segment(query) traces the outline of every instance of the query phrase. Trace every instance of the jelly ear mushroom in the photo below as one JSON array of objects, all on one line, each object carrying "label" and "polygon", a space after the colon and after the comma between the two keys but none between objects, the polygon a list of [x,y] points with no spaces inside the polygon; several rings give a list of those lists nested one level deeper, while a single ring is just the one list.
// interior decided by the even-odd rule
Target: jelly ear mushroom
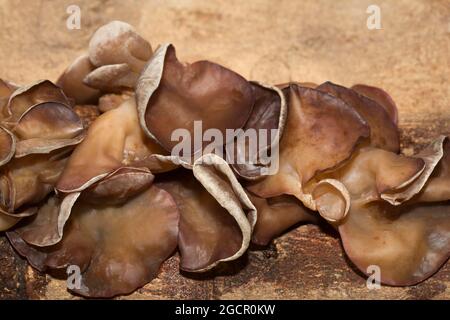
[{"label": "jelly ear mushroom", "polygon": [[89,56],[90,60],[95,67],[99,67],[107,65],[123,64],[127,64],[132,71],[139,74],[146,63],[152,56],[152,49],[150,44],[138,34],[132,26],[127,23],[120,21],[113,21],[97,29],[91,39],[89,45]]},{"label": "jelly ear mushroom", "polygon": [[450,144],[446,136],[440,136],[420,152],[412,157],[424,162],[423,170],[420,171],[418,176],[410,183],[401,186],[397,188],[386,190],[381,194],[381,198],[393,205],[399,205],[409,200],[426,202],[429,201],[444,201],[450,197],[450,176],[449,172],[450,160]]},{"label": "jelly ear mushroom", "polygon": [[49,80],[41,80],[31,84],[20,87],[11,94],[7,106],[3,109],[6,122],[13,124],[15,124],[26,111],[31,107],[37,104],[45,102],[57,102],[68,106],[72,105],[69,100],[61,88],[57,86]]},{"label": "jelly ear mushroom", "polygon": [[128,64],[124,63],[122,64],[107,65],[99,67],[90,73],[84,78],[83,82],[90,87],[95,88],[104,92],[119,92],[125,89],[130,88],[134,88],[139,77],[139,74],[132,71]]},{"label": "jelly ear mushroom", "polygon": [[399,134],[397,126],[386,109],[376,101],[368,98],[351,89],[340,86],[330,82],[326,82],[317,87],[318,90],[328,93],[342,100],[359,113],[360,116],[367,122],[370,127],[370,140],[372,146],[394,152],[399,152],[400,146]]},{"label": "jelly ear mushroom", "polygon": [[7,219],[11,226],[18,222],[23,217],[33,214],[37,210],[36,206],[52,192],[57,179],[62,171],[66,160],[67,150],[53,152],[47,155],[31,155],[23,158],[15,159],[5,165],[0,176],[0,218],[2,221],[0,224],[4,224]]},{"label": "jelly ear mushroom", "polygon": [[[368,265],[377,265],[381,270],[381,282],[391,285],[413,285],[424,280],[436,272],[450,256],[450,194],[445,186],[450,182],[448,171],[450,164],[449,148],[443,139],[438,139],[439,148],[430,148],[421,154],[438,160],[436,161],[426,161],[420,158],[426,166],[417,177],[414,172],[413,158],[408,158],[376,149],[362,153],[344,170],[341,180],[352,193],[352,206],[346,218],[338,226],[345,251],[353,263],[363,272],[367,272]],[[370,201],[362,194],[369,190],[379,190],[380,181],[386,181],[381,184],[392,189],[412,188],[416,194],[409,200],[392,204],[375,197]],[[438,186],[444,186],[444,190],[439,190]],[[427,182],[422,180],[425,175]]]},{"label": "jelly ear mushroom", "polygon": [[[25,241],[30,234],[13,231],[6,233],[10,241],[16,250],[28,260],[31,265],[41,271],[56,270],[65,270],[69,264],[80,266],[82,283],[80,287],[72,290],[76,293],[87,297],[99,297],[104,298],[130,293],[149,282],[156,276],[162,263],[173,253],[177,245],[179,217],[177,207],[169,193],[153,185],[146,190],[131,198],[120,206],[104,204],[96,205],[77,200],[72,208],[72,214],[65,227],[64,236],[61,241],[54,245],[41,247],[31,245]],[[45,213],[48,221],[55,221],[55,211],[50,208]]]},{"label": "jelly ear mushroom", "polygon": [[354,110],[341,100],[321,91],[296,85],[292,85],[284,90],[288,100],[288,115],[285,129],[279,145],[279,168],[278,172],[259,181],[249,183],[247,187],[250,191],[259,196],[265,198],[287,194],[296,196],[300,200],[309,208],[316,209],[310,195],[305,195],[304,186],[317,174],[325,170],[334,168],[340,165],[350,158],[357,146],[369,136],[369,129],[366,123]]},{"label": "jelly ear mushroom", "polygon": [[[160,163],[154,156],[165,154],[160,146],[146,137],[139,125],[136,107],[134,99],[129,99],[117,108],[103,114],[98,117],[88,129],[86,137],[81,144],[77,146],[72,154],[56,187],[59,191],[66,192],[72,192],[81,188],[90,181],[102,177],[123,166],[134,166],[139,162],[150,160],[142,165],[147,167],[154,172],[169,170],[174,167],[171,163]],[[105,136],[110,137],[105,140]]]},{"label": "jelly ear mushroom", "polygon": [[[281,89],[277,87],[255,82],[251,82],[255,101],[252,111],[247,122],[243,128],[244,132],[238,133],[237,138],[238,143],[227,145],[227,159],[239,176],[249,180],[255,180],[272,173],[276,167],[274,163],[270,163],[270,158],[276,158],[280,138],[282,136],[286,121],[287,115],[287,103],[286,98]],[[254,139],[245,139],[245,133],[250,132],[260,133],[265,131],[267,136],[263,137],[256,133]],[[241,161],[248,158],[252,159],[252,164],[248,161]]]},{"label": "jelly ear mushroom", "polygon": [[249,193],[249,197],[256,208],[258,213],[258,218],[255,225],[254,231],[252,235],[252,242],[255,244],[264,246],[269,244],[270,241],[294,225],[301,223],[316,223],[318,220],[315,214],[304,206],[299,200],[292,196],[282,196],[265,199]]},{"label": "jelly ear mushroom", "polygon": [[148,169],[140,168],[125,167],[119,169],[104,177],[102,177],[97,181],[93,181],[82,190],[67,194],[61,194],[50,197],[46,203],[40,207],[36,215],[14,230],[29,244],[42,247],[54,245],[62,240],[65,230],[65,226],[71,215],[74,205],[81,202],[87,205],[113,205],[120,206],[125,204],[129,200],[135,196],[148,189],[152,184],[154,177]]},{"label": "jelly ear mushroom", "polygon": [[[254,104],[254,97],[251,85],[242,77],[229,69],[208,61],[200,61],[190,64],[183,64],[177,59],[174,47],[168,43],[160,46],[142,72],[136,88],[136,98],[141,126],[149,137],[161,144],[166,150],[171,151],[177,143],[171,139],[174,130],[179,129],[194,136],[194,121],[201,121],[203,131],[213,128],[220,131],[225,138],[225,130],[242,128],[248,120]],[[193,154],[197,153],[201,146],[192,146],[186,153]]]},{"label": "jelly ear mushroom", "polygon": [[12,130],[17,138],[16,152],[15,157],[22,157],[31,154],[41,153],[39,154],[49,153],[54,150],[77,144],[82,141],[85,135],[85,129],[82,121],[72,108],[57,102],[44,102],[30,107],[20,118]]},{"label": "jelly ear mushroom", "polygon": [[83,81],[87,75],[95,69],[95,67],[90,61],[89,56],[86,54],[77,58],[64,72],[58,79],[56,84],[62,88],[65,94],[69,97],[74,99],[77,104],[82,104],[95,103],[100,95],[100,91],[92,87],[86,85]]},{"label": "jelly ear mushroom", "polygon": [[450,256],[450,208],[448,204],[438,203],[431,205],[411,205],[393,206],[384,202],[376,202],[369,205],[353,204],[351,209],[344,223],[338,227],[344,248],[349,258],[362,272],[367,273],[369,266],[374,265],[379,266],[381,270],[381,282],[386,284],[400,286],[413,285],[426,279],[436,272]]},{"label": "jelly ear mushroom", "polygon": [[387,92],[380,88],[372,86],[362,84],[358,84],[351,87],[351,89],[375,101],[381,105],[386,111],[389,115],[394,124],[398,125],[398,112],[396,104],[392,98]]},{"label": "jelly ear mushroom", "polygon": [[162,181],[156,183],[158,187],[165,189],[174,197],[180,211],[179,242],[178,246],[181,255],[180,268],[186,271],[197,272],[209,270],[221,262],[234,260],[242,256],[249,246],[252,232],[256,219],[256,209],[237,180],[228,164],[221,158],[212,154],[207,154],[196,161],[191,172],[186,170],[180,171]]}]

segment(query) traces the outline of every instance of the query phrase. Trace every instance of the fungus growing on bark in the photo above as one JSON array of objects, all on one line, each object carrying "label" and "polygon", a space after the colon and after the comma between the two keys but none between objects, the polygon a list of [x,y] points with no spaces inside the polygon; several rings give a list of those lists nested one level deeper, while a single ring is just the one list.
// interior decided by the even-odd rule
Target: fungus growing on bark
[{"label": "fungus growing on bark", "polygon": [[[247,80],[229,69],[208,61],[185,64],[178,62],[173,45],[163,44],[153,53],[150,44],[127,23],[114,21],[96,30],[90,42],[88,53],[75,60],[58,79],[58,87],[46,79],[27,86],[19,86],[0,79],[0,231],[5,231],[13,247],[40,271],[52,273],[76,264],[82,273],[81,287],[69,289],[86,297],[111,297],[132,292],[152,280],[165,260],[178,250],[181,270],[200,273],[243,256],[252,243],[265,246],[275,237],[297,224],[327,222],[339,232],[345,252],[358,269],[365,273],[370,265],[381,267],[381,282],[391,285],[413,285],[429,277],[443,265],[450,255],[450,140],[443,135],[415,156],[400,155],[397,108],[392,98],[382,89],[360,84],[347,88],[328,82],[321,84],[293,82],[274,86]],[[201,135],[202,141],[191,143],[187,154],[174,154],[179,131],[190,136]],[[223,136],[217,147],[224,153],[219,155],[201,150],[212,142],[203,135],[208,129]],[[195,121],[201,121],[200,132],[196,132]]]}]

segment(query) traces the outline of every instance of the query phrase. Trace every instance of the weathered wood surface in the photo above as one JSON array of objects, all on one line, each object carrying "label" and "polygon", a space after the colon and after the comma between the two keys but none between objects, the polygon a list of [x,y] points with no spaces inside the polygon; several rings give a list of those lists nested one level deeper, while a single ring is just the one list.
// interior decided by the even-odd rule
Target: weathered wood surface
[{"label": "weathered wood surface", "polygon": [[[155,46],[160,42],[174,42],[181,60],[209,59],[223,64],[250,78],[272,83],[293,80],[319,82],[329,80],[346,85],[365,83],[384,87],[398,103],[404,153],[411,154],[439,134],[450,134],[450,0],[399,0],[377,1],[381,8],[382,30],[368,30],[366,26],[367,8],[373,1],[360,0],[256,1],[120,1],[78,0],[82,11],[81,30],[66,30],[66,7],[73,2],[62,0],[52,1],[0,0],[0,77],[23,84],[43,77],[54,80],[69,63],[86,49],[90,34],[100,25],[113,19],[129,21]],[[197,299],[250,298],[261,299],[339,299],[343,298],[450,299],[450,263],[432,278],[416,286],[404,288],[383,287],[379,290],[367,290],[364,278],[354,271],[343,253],[339,240],[331,230],[312,226],[302,226],[279,238],[266,250],[253,250],[237,262],[223,266],[211,273],[202,275],[178,273],[177,257],[171,258],[163,267],[157,279],[127,298],[144,299],[190,298]],[[65,289],[64,281],[52,279],[34,271],[14,253],[4,237],[0,235],[0,298],[41,299],[72,299]]]}]

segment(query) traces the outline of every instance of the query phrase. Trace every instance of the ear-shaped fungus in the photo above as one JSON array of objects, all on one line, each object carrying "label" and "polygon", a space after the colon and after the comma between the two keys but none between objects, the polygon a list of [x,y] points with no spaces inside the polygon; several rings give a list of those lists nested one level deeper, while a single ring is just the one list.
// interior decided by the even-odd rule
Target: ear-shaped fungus
[{"label": "ear-shaped fungus", "polygon": [[[450,176],[447,171],[450,164],[450,149],[448,140],[441,139],[437,140],[440,147],[435,143],[421,153],[428,156],[428,160],[417,157],[404,157],[379,149],[362,149],[347,165],[333,173],[332,177],[343,182],[351,195],[351,208],[345,219],[336,224],[342,239],[345,251],[354,264],[363,272],[367,272],[367,268],[373,264],[381,269],[381,282],[392,285],[412,285],[424,280],[437,271],[450,255],[450,204],[444,201],[450,200],[449,188],[436,189],[436,185],[443,186],[450,184]],[[401,190],[407,198],[398,197],[395,206],[382,200],[384,194],[391,194],[396,190]]]},{"label": "ear-shaped fungus", "polygon": [[68,105],[67,99],[60,89],[49,81],[41,81],[33,85],[19,88],[11,94],[8,103],[2,110],[4,117],[0,125],[1,158],[0,179],[2,183],[0,190],[1,205],[0,218],[4,222],[1,230],[5,230],[32,212],[36,212],[36,207],[51,192],[64,166],[71,147],[81,141],[84,137],[85,131],[83,123],[75,112]]},{"label": "ear-shaped fungus", "polygon": [[371,99],[381,105],[386,111],[389,115],[393,123],[397,125],[398,123],[398,112],[396,104],[392,98],[387,92],[380,88],[372,86],[362,84],[358,84],[351,87],[351,89]]},{"label": "ear-shaped fungus", "polygon": [[[156,277],[161,264],[178,249],[180,256],[180,269],[190,272],[206,271],[223,262],[239,259],[251,244],[266,245],[276,236],[298,223],[318,222],[322,217],[339,231],[346,254],[364,274],[373,265],[380,267],[382,282],[391,285],[413,285],[431,276],[450,257],[450,139],[442,136],[421,152],[411,157],[399,155],[398,111],[393,100],[383,89],[359,84],[350,89],[328,82],[321,84],[293,82],[274,86],[248,81],[235,72],[209,61],[200,61],[190,64],[179,62],[172,44],[160,45],[154,55],[150,44],[125,22],[114,21],[99,28],[91,38],[88,53],[75,60],[58,79],[58,86],[47,80],[20,87],[0,79],[0,231],[5,231],[14,248],[39,270],[57,274],[70,266],[78,266],[81,272],[81,286],[70,290],[83,296],[104,298],[130,293]],[[182,155],[175,155],[183,142]]]},{"label": "ear-shaped fungus", "polygon": [[89,45],[89,57],[92,63],[97,67],[125,63],[135,72],[139,73],[142,69],[147,61],[152,55],[152,49],[150,43],[137,34],[134,28],[127,23],[120,21],[112,21],[97,29],[91,38]]},{"label": "ear-shaped fungus", "polygon": [[118,21],[112,21],[98,29],[91,38],[89,45],[89,58],[94,67],[89,73],[85,75],[83,82],[90,87],[105,92],[114,92],[123,90],[125,88],[134,88],[140,73],[152,55],[152,50],[151,45],[136,32],[132,26],[124,22]]},{"label": "ear-shaped fungus", "polygon": [[[67,158],[67,153],[65,149],[55,151],[49,154],[42,155],[32,155],[14,160],[5,165],[1,170],[0,175],[1,186],[0,190],[1,194],[1,201],[0,220],[4,218],[11,222],[17,223],[24,216],[28,216],[30,211],[36,212],[33,207],[38,205],[47,195],[53,191],[53,187],[64,167],[65,162]],[[7,229],[5,226],[2,231]],[[9,218],[3,216],[6,214]],[[27,211],[27,214],[22,214]]]},{"label": "ear-shaped fungus", "polygon": [[[287,104],[285,96],[281,90],[275,87],[254,82],[251,82],[255,101],[252,111],[246,124],[238,134],[233,142],[237,143],[227,145],[227,159],[232,165],[233,169],[242,177],[251,180],[273,173],[278,167],[269,161],[278,157],[278,148],[280,137],[282,136],[286,121],[287,115]],[[249,139],[245,139],[248,135]]]},{"label": "ear-shaped fungus", "polygon": [[176,166],[169,162],[159,161],[158,155],[163,155],[164,151],[152,141],[146,137],[139,125],[134,99],[129,99],[119,107],[103,114],[89,127],[86,138],[74,151],[57,185],[57,189],[63,192],[70,192],[82,190],[85,184],[102,178],[113,171],[123,166],[134,167],[146,167],[153,172],[159,172],[172,169]]},{"label": "ear-shaped fungus", "polygon": [[[159,47],[152,58],[144,69],[137,85],[136,94],[140,122],[142,127],[150,137],[162,145],[169,152],[178,142],[170,140],[175,129],[185,129],[194,138],[194,121],[201,121],[202,128],[196,134],[202,134],[205,130],[213,128],[220,131],[225,138],[225,129],[235,129],[242,128],[247,121],[253,107],[254,99],[252,87],[246,80],[236,73],[217,64],[206,61],[199,61],[192,64],[181,64],[176,57],[174,47],[168,43]],[[199,150],[201,146],[196,146],[192,143],[190,153],[192,155]]]},{"label": "ear-shaped fungus", "polygon": [[[26,257],[31,265],[41,271],[66,268],[70,265],[77,265],[82,272],[81,287],[72,290],[77,293],[89,297],[110,297],[120,294],[127,294],[146,284],[155,277],[161,264],[176,249],[178,230],[178,210],[171,196],[165,191],[155,186],[152,186],[146,190],[130,198],[121,205],[97,204],[84,201],[77,201],[71,209],[71,216],[64,229],[64,236],[60,242],[55,245],[44,247],[38,247],[27,243],[24,239],[33,235],[36,230],[14,231],[8,233],[9,239],[18,252]],[[40,213],[48,216],[41,219],[53,222],[58,219],[55,215],[58,210],[46,210]]]},{"label": "ear-shaped fungus", "polygon": [[356,147],[363,139],[369,136],[369,128],[359,115],[351,108],[341,100],[330,95],[314,89],[292,85],[284,90],[288,98],[288,115],[285,130],[280,142],[279,169],[277,173],[269,176],[262,180],[248,184],[247,188],[252,192],[260,197],[267,198],[286,194],[295,196],[311,209],[316,210],[316,205],[311,194],[306,194],[303,186],[319,172],[337,167],[349,158]]},{"label": "ear-shaped fungus", "polygon": [[82,122],[78,116],[69,105],[69,102],[63,92],[49,80],[41,81],[29,86],[18,88],[10,97],[9,102],[3,111],[7,116],[2,123],[5,128],[7,127],[14,136],[16,143],[14,152],[16,157],[21,157],[31,154],[39,154],[48,153],[54,150],[79,143],[84,137],[84,127]]},{"label": "ear-shaped fungus", "polygon": [[17,123],[12,129],[17,139],[15,157],[21,157],[35,153],[43,154],[68,146],[78,144],[84,137],[85,128],[80,118],[73,109],[63,104],[55,102],[45,102],[33,106],[23,113]]},{"label": "ear-shaped fungus", "polygon": [[85,77],[84,82],[91,87],[98,89],[104,92],[112,92],[124,90],[127,88],[134,88],[135,85],[139,77],[139,74],[132,72],[131,68],[126,64],[116,64],[112,65],[103,66],[99,67],[93,71]]},{"label": "ear-shaped fungus", "polygon": [[227,163],[221,158],[215,155],[209,154],[197,160],[193,167],[193,172],[196,179],[187,171],[182,171],[156,184],[172,194],[180,211],[179,242],[178,246],[181,256],[180,266],[183,270],[196,272],[209,270],[220,262],[234,260],[242,256],[249,246],[252,230],[256,221],[256,210],[243,189],[237,181]]},{"label": "ear-shaped fungus", "polygon": [[4,122],[13,123],[17,122],[24,113],[31,107],[37,104],[45,102],[56,102],[67,105],[70,105],[69,101],[61,88],[58,87],[48,80],[42,80],[29,85],[20,87],[11,94],[7,105],[2,111],[4,119]]},{"label": "ear-shaped fungus", "polygon": [[317,87],[317,90],[326,92],[341,99],[351,107],[355,109],[368,124],[370,126],[371,138],[371,144],[372,146],[388,150],[394,152],[398,152],[400,147],[399,134],[396,124],[391,117],[393,117],[384,107],[374,100],[368,98],[351,89],[328,82],[327,82]]},{"label": "ear-shaped fungus", "polygon": [[62,199],[51,198],[28,223],[7,234],[13,245],[35,267],[40,270],[65,268],[70,265],[78,265],[82,272],[82,287],[73,291],[91,297],[106,297],[128,293],[147,283],[155,276],[160,265],[175,249],[177,245],[181,253],[181,268],[190,271],[202,271],[210,269],[220,262],[236,259],[244,253],[249,245],[252,229],[256,220],[256,210],[237,181],[227,163],[219,156],[207,155],[197,161],[192,168],[198,183],[189,171],[171,174],[156,185],[152,185],[153,176],[147,169],[133,168],[122,168],[88,185],[82,190],[68,194]]},{"label": "ear-shaped fungus", "polygon": [[281,196],[265,199],[249,193],[249,197],[257,209],[258,217],[252,237],[252,242],[258,245],[266,245],[274,238],[294,225],[301,222],[305,223],[316,222],[317,218],[314,213],[305,207],[299,200],[292,196]]},{"label": "ear-shaped fungus", "polygon": [[78,104],[95,103],[101,94],[100,91],[89,86],[88,86],[83,82],[86,76],[96,68],[91,62],[88,55],[84,54],[76,59],[63,73],[58,79],[56,84],[62,88],[65,94],[69,97],[74,99],[77,105]]}]

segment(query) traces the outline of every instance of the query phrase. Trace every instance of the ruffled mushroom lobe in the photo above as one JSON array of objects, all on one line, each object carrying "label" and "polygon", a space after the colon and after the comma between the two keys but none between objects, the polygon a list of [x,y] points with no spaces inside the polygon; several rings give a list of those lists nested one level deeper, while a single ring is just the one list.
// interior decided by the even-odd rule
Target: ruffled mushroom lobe
[{"label": "ruffled mushroom lobe", "polygon": [[316,222],[317,218],[314,213],[305,207],[299,200],[292,196],[281,196],[265,199],[249,193],[249,197],[256,208],[258,216],[252,236],[252,242],[258,245],[264,246],[269,244],[270,241],[291,227],[299,223],[305,223]]},{"label": "ruffled mushroom lobe", "polygon": [[152,49],[150,44],[138,34],[132,26],[127,23],[120,21],[113,21],[97,29],[91,38],[89,45],[89,57],[93,65],[97,67],[108,65],[123,64],[127,64],[133,72],[138,73],[141,71],[145,64],[152,57]]},{"label": "ruffled mushroom lobe", "polygon": [[95,206],[100,205],[112,206],[117,205],[123,205],[127,200],[148,189],[152,184],[154,177],[148,169],[142,168],[131,168],[123,167],[103,177],[91,180],[90,184],[86,184],[84,189],[77,192],[50,197],[46,203],[40,207],[36,215],[28,219],[26,223],[15,230],[27,243],[36,246],[44,247],[57,244],[63,238],[64,228],[72,213],[72,209],[76,202],[81,202],[87,205],[91,204]]},{"label": "ruffled mushroom lobe", "polygon": [[226,146],[227,158],[229,163],[231,163],[234,170],[242,177],[251,180],[257,179],[263,176],[268,175],[274,172],[278,169],[277,163],[271,163],[273,158],[277,162],[279,141],[285,126],[287,114],[287,104],[285,96],[281,90],[275,87],[255,82],[251,82],[255,98],[255,102],[252,111],[246,124],[238,133],[235,140]]},{"label": "ruffled mushroom lobe", "polygon": [[359,115],[351,108],[341,100],[323,92],[313,89],[292,85],[285,91],[288,97],[288,115],[285,130],[280,142],[279,169],[275,175],[271,175],[260,181],[250,183],[246,186],[250,191],[263,198],[273,197],[285,194],[294,195],[309,208],[316,209],[309,196],[305,196],[303,186],[319,172],[337,167],[349,158],[359,143],[369,136],[369,128]]},{"label": "ruffled mushroom lobe", "polygon": [[[433,187],[433,178],[440,184],[442,179],[448,183],[450,179],[444,168],[449,166],[448,148],[442,147],[443,139],[439,139],[441,150],[431,147],[423,153],[431,157],[432,149],[437,153],[439,165],[433,165],[435,172],[430,175],[428,168],[430,162],[418,157],[405,157],[380,149],[362,149],[346,166],[334,173],[333,177],[344,184],[351,195],[351,208],[344,220],[340,221],[337,225],[345,251],[351,260],[361,271],[366,273],[369,266],[374,265],[380,267],[382,283],[393,285],[412,285],[424,280],[437,271],[450,255],[450,205],[446,201],[450,199],[450,194],[438,193],[437,198],[420,197],[427,192],[427,185],[431,186],[430,190],[433,194],[437,191]],[[393,205],[381,199],[383,194],[390,194],[389,190],[405,190],[404,188],[413,190],[417,194],[409,200],[403,199],[401,203]],[[424,175],[430,177],[427,182],[423,183]],[[428,200],[441,202],[427,203],[421,202]]]},{"label": "ruffled mushroom lobe", "polygon": [[31,107],[18,119],[17,123],[12,129],[18,140],[16,148],[16,157],[22,157],[34,153],[48,153],[54,150],[63,148],[67,146],[78,144],[85,136],[85,129],[81,119],[74,111],[74,110],[66,105],[56,102],[43,102],[35,105]]},{"label": "ruffled mushroom lobe", "polygon": [[124,63],[125,64],[120,64],[108,65],[99,67],[86,76],[83,81],[86,84],[90,87],[95,88],[104,92],[119,92],[128,88],[134,88],[135,85],[139,77],[139,73],[134,73],[128,65]]},{"label": "ruffled mushroom lobe", "polygon": [[381,105],[386,111],[389,115],[393,123],[396,125],[398,124],[398,112],[396,104],[392,98],[387,92],[380,88],[372,86],[362,84],[358,84],[351,87],[351,89],[371,99]]},{"label": "ruffled mushroom lobe", "polygon": [[121,21],[113,21],[97,29],[91,39],[89,45],[89,58],[91,62],[96,68],[84,76],[83,83],[93,88],[98,89],[103,92],[119,92],[127,88],[134,88],[141,72],[145,65],[152,55],[152,49],[149,43],[138,34],[131,25]]},{"label": "ruffled mushroom lobe", "polygon": [[56,186],[59,191],[66,192],[72,192],[84,189],[85,184],[92,183],[92,179],[100,179],[117,169],[123,166],[128,166],[132,167],[141,166],[145,166],[153,172],[163,171],[172,169],[176,166],[168,162],[161,162],[153,155],[161,155],[165,152],[157,145],[145,136],[139,125],[134,99],[129,99],[119,107],[103,114],[89,127],[86,137],[82,143],[75,148],[61,177]]},{"label": "ruffled mushroom lobe", "polygon": [[360,115],[368,124],[370,128],[371,145],[375,147],[385,149],[394,152],[399,152],[400,146],[399,133],[395,122],[391,118],[390,114],[386,111],[384,107],[375,101],[364,96],[351,89],[346,88],[329,82],[327,82],[317,87],[318,90],[328,93],[342,100],[357,111]]},{"label": "ruffled mushroom lobe", "polygon": [[181,255],[180,268],[187,271],[196,272],[209,270],[221,262],[234,260],[242,256],[249,246],[252,230],[256,221],[256,209],[233,174],[231,169],[223,159],[216,155],[208,154],[197,160],[193,167],[194,178],[189,171],[182,171],[157,183],[158,187],[165,189],[174,197],[180,211],[179,242],[178,247]]},{"label": "ruffled mushroom lobe", "polygon": [[[226,129],[238,129],[244,126],[251,112],[254,102],[252,87],[246,80],[236,73],[217,64],[206,61],[199,61],[192,64],[181,64],[176,57],[174,47],[168,43],[159,47],[143,71],[137,85],[136,94],[140,122],[147,135],[162,145],[166,150],[170,151],[179,143],[172,140],[172,135],[177,128],[192,137],[210,129],[218,129],[224,138]],[[202,145],[196,146],[191,140],[190,148],[182,156],[188,157],[199,151]],[[194,121],[201,121],[199,132],[194,132]]]},{"label": "ruffled mushroom lobe", "polygon": [[87,75],[95,69],[95,66],[91,63],[88,55],[84,54],[76,59],[63,73],[59,78],[56,83],[57,85],[61,87],[65,94],[69,97],[74,99],[76,104],[80,104],[95,103],[101,94],[100,91],[91,87],[86,85],[83,81]]},{"label": "ruffled mushroom lobe", "polygon": [[55,245],[41,248],[28,244],[21,238],[20,233],[13,231],[7,233],[12,244],[19,253],[27,258],[30,264],[41,271],[66,268],[71,265],[77,265],[82,272],[81,287],[72,290],[77,293],[89,297],[111,297],[121,294],[127,294],[146,284],[156,276],[162,262],[173,253],[177,245],[178,225],[178,210],[171,196],[165,191],[155,186],[151,187],[130,199],[121,205],[111,205],[86,203],[82,201],[76,202],[72,209],[72,214],[65,227],[64,237]]},{"label": "ruffled mushroom lobe", "polygon": [[37,207],[46,196],[51,193],[58,178],[64,167],[66,161],[67,151],[63,149],[55,151],[49,154],[31,155],[11,161],[3,167],[0,173],[0,219],[9,221],[9,223],[2,223],[5,225],[9,224],[9,227],[4,227],[0,230],[5,230],[11,227],[23,218],[31,215],[37,212]]},{"label": "ruffled mushroom lobe", "polygon": [[42,80],[29,85],[21,87],[14,91],[10,98],[7,106],[4,110],[6,119],[4,119],[10,123],[14,123],[32,106],[46,102],[57,102],[66,105],[71,105],[63,90],[48,80]]}]

